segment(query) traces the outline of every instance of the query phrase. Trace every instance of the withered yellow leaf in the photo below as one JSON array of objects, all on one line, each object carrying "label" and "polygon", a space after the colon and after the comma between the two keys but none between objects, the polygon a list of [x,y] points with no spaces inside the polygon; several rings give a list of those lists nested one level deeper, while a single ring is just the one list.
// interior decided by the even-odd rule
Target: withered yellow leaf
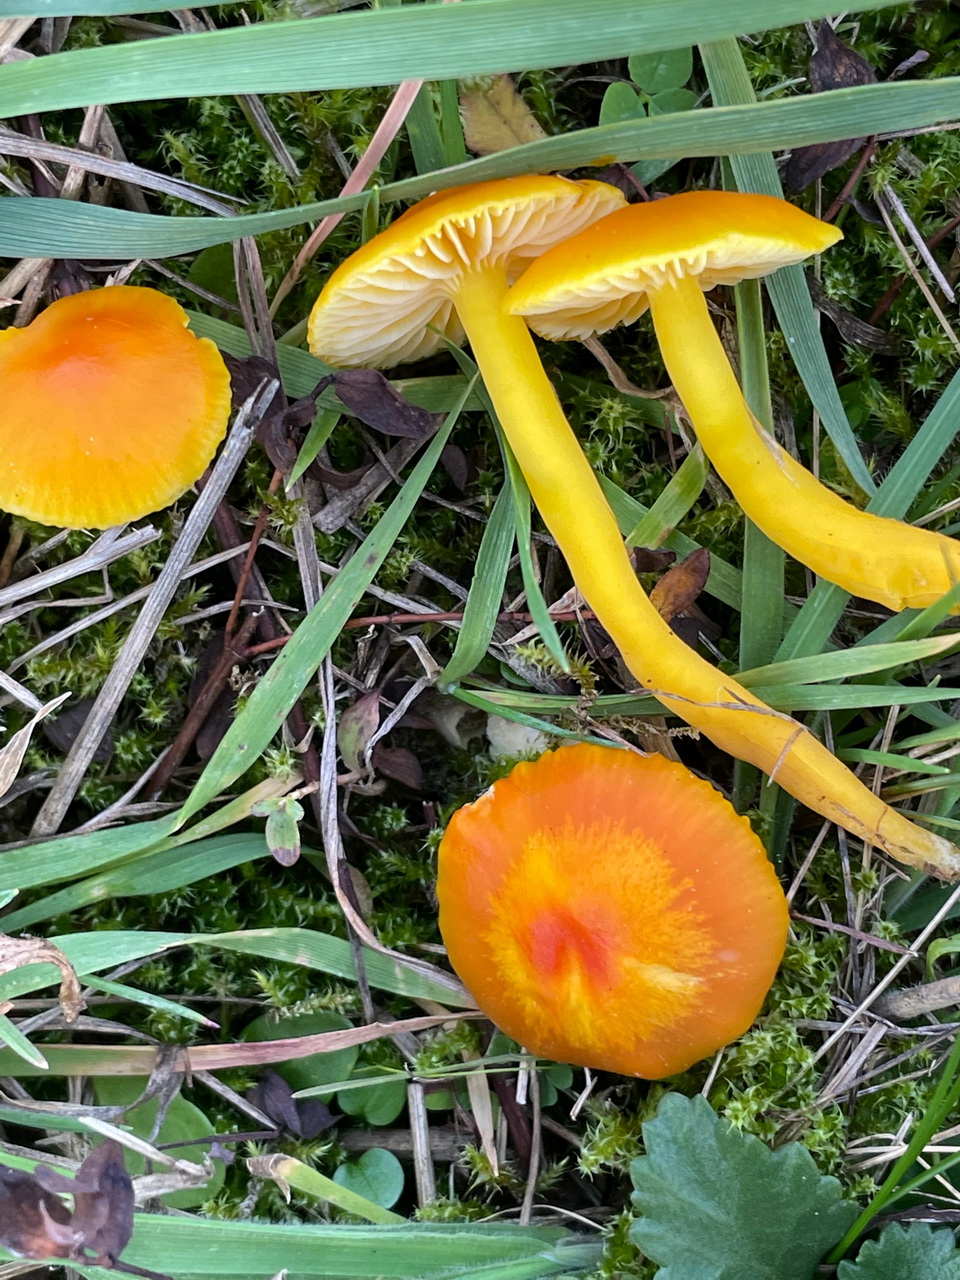
[{"label": "withered yellow leaf", "polygon": [[546,136],[532,112],[519,93],[510,75],[502,74],[461,90],[460,99],[466,145],[477,155],[486,155],[538,140]]}]

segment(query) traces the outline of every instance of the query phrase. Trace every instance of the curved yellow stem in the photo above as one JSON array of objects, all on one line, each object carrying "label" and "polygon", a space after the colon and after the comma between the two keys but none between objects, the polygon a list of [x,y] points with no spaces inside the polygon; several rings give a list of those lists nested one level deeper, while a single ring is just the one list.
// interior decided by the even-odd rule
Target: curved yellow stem
[{"label": "curved yellow stem", "polygon": [[712,322],[703,293],[694,278],[683,277],[648,293],[650,310],[666,368],[708,457],[748,517],[772,540],[816,574],[858,596],[876,601],[895,611],[932,604],[960,580],[960,544],[940,534],[858,510],[822,484],[769,436],[751,415]]},{"label": "curved yellow stem", "polygon": [[525,322],[500,310],[507,283],[503,271],[492,269],[464,278],[456,299],[460,317],[505,433],[540,512],[565,557],[576,584],[616,644],[633,676],[674,714],[701,731],[726,752],[758,766],[805,805],[905,862],[946,878],[960,877],[960,849],[915,825],[876,797],[799,722],[770,708],[733,679],[721,673],[678,638],[655,609],[637,579],[612,512],[547,379]]}]

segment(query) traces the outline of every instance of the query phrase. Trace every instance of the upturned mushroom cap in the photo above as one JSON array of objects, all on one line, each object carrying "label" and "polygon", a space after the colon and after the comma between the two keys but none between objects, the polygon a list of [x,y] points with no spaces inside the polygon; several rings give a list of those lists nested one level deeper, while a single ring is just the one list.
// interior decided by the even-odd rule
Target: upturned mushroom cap
[{"label": "upturned mushroom cap", "polygon": [[540,253],[623,204],[622,193],[602,182],[576,182],[553,176],[523,176],[445,190],[419,202],[350,257],[332,274],[314,306],[308,324],[308,344],[313,353],[336,367],[388,367],[425,358],[441,347],[446,339],[459,344],[465,336],[456,312],[456,293],[462,273],[503,264],[511,284]]},{"label": "upturned mushroom cap", "polygon": [[781,199],[759,194],[702,190],[629,206],[613,213],[553,249],[533,263],[511,291],[506,304],[509,313],[526,317],[539,334],[556,340],[585,337],[638,319],[648,308],[647,293],[679,276],[696,276],[703,291],[763,275],[821,252],[842,237],[840,231]]},{"label": "upturned mushroom cap", "polygon": [[0,330],[0,508],[50,526],[103,529],[135,519],[169,505],[203,474],[225,432],[231,405],[229,373],[215,345],[188,332],[186,314],[175,300],[149,287],[114,286],[67,296],[53,303],[25,328]]},{"label": "upturned mushroom cap", "polygon": [[649,1078],[676,1074],[742,1034],[757,1015],[784,951],[788,921],[786,901],[762,844],[744,819],[706,782],[664,758],[582,744],[563,748],[517,767],[478,800],[455,813],[440,845],[438,886],[441,932],[454,968],[488,1017],[531,1052],[557,1060]]}]

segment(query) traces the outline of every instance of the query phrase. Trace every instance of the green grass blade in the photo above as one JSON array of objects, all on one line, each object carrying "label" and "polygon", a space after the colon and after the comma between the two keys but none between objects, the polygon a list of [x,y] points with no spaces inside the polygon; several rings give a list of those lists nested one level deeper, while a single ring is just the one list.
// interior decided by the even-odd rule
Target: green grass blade
[{"label": "green grass blade", "polygon": [[[211,947],[301,966],[350,981],[357,981],[357,970],[352,948],[345,939],[302,928],[270,928],[205,935],[182,933],[127,931],[100,931],[57,936],[53,939],[86,983],[89,976],[149,955],[181,947]],[[363,948],[365,973],[374,988],[415,999],[431,1000],[458,1007],[464,1006],[455,989],[416,968],[404,968],[394,958]],[[60,973],[52,964],[33,964],[0,976],[0,999],[11,999],[59,983]]]},{"label": "green grass blade", "polygon": [[[481,693],[461,687],[456,687],[450,691],[454,697],[470,706],[489,714],[496,715],[552,737],[580,741],[602,742],[602,740],[585,735],[577,731],[566,729],[551,722],[521,710],[516,710],[511,704],[510,694],[498,699],[490,698]],[[575,700],[570,699],[571,707]],[[602,745],[610,745],[606,741]]]},{"label": "green grass blade", "polygon": [[116,996],[125,1001],[158,1011],[170,1016],[206,1026],[217,1025],[198,1011],[161,996],[120,983],[85,975],[83,979],[84,985],[104,994]]},{"label": "green grass blade", "polygon": [[[739,646],[740,668],[750,668],[770,661],[775,653],[783,632],[785,553],[748,518],[744,527],[743,589]],[[753,414],[772,432],[773,423],[762,304],[759,281],[742,281],[736,288],[736,308],[743,395]],[[742,813],[753,801],[760,770],[738,759],[734,765],[733,803]],[[768,814],[776,808],[778,789],[775,784],[763,786],[760,802]],[[729,161],[723,167],[728,171]]]},{"label": "green grass blade", "polygon": [[769,688],[777,684],[818,683],[895,669],[909,663],[943,656],[960,645],[960,637],[950,635],[926,639],[855,647],[850,649],[780,662],[740,672],[738,679],[752,689]]},{"label": "green grass blade", "polygon": [[709,471],[709,465],[700,446],[696,444],[650,508],[627,535],[625,540],[628,547],[659,548],[668,539],[676,524],[686,516],[702,493]]},{"label": "green grass blade", "polygon": [[[420,1280],[450,1280],[496,1264],[533,1264],[534,1271],[521,1274],[548,1275],[557,1270],[556,1258],[564,1255],[554,1247],[569,1234],[556,1229],[501,1226],[492,1229],[472,1224],[408,1224],[388,1227],[336,1224],[256,1223],[137,1213],[133,1238],[124,1252],[123,1263],[172,1274],[179,1280],[189,1277],[267,1277],[287,1269],[294,1277],[379,1277],[395,1280],[416,1276]],[[577,1250],[570,1249],[572,1268],[582,1261]],[[110,1280],[112,1272],[90,1270],[101,1280]]]},{"label": "green grass blade", "polygon": [[[827,16],[830,0],[739,0],[720,5],[713,0],[643,0],[604,0],[603,21],[596,21],[596,0],[475,0],[461,5],[418,4],[369,12],[336,14],[87,49],[0,67],[0,116],[103,103],[242,93],[265,93],[396,84],[401,81],[496,74],[506,68],[546,68],[620,57],[637,50],[650,52]],[[45,15],[91,13],[102,0],[45,0]],[[859,10],[883,9],[894,0],[860,0]],[[143,0],[130,0],[126,13],[144,12]],[[12,0],[26,16],[35,0]]]},{"label": "green grass blade", "polygon": [[291,1157],[284,1157],[271,1162],[269,1175],[285,1184],[362,1219],[383,1225],[404,1223],[405,1219],[400,1215],[382,1207],[298,1160]]},{"label": "green grass blade", "polygon": [[456,80],[443,80],[439,86],[440,96],[440,130],[443,141],[445,162],[446,167],[465,163],[468,159],[459,104],[458,84]]},{"label": "green grass blade", "polygon": [[[408,179],[380,188],[379,196],[384,202],[419,198],[433,190],[510,175],[653,158],[750,154],[897,129],[921,128],[957,118],[960,113],[960,76],[935,79],[882,83],[739,106],[660,115],[547,138],[431,174]],[[101,258],[164,257],[318,220],[328,214],[360,209],[371,195],[364,193],[294,207],[232,217],[165,217],[69,201],[12,196],[3,198],[0,226],[0,255]],[[0,109],[17,112],[18,90],[8,90],[5,103],[3,74],[68,58],[141,48],[142,44],[81,51],[0,67]],[[51,83],[49,109],[63,106],[54,90],[70,83],[66,67]],[[481,0],[471,0],[470,6],[443,6],[451,11],[474,8]],[[207,39],[204,35],[184,37],[192,42]],[[201,74],[197,93],[205,92]],[[123,78],[125,93],[131,84]]]},{"label": "green grass blade", "polygon": [[73,878],[130,858],[160,845],[177,827],[178,815],[172,814],[156,820],[108,830],[47,840],[37,844],[0,853],[0,890],[21,889]]},{"label": "green grass blade", "polygon": [[476,668],[486,653],[493,635],[501,607],[509,563],[516,538],[516,526],[511,482],[507,473],[504,485],[495,502],[483,534],[456,644],[450,660],[438,677],[438,687],[449,687],[457,683]]},{"label": "green grass blade", "polygon": [[47,1059],[5,1015],[0,1014],[0,1042],[4,1043],[19,1057],[32,1066],[39,1068],[44,1071],[48,1069]]},{"label": "green grass blade", "polygon": [[380,568],[408,518],[434,468],[458,418],[461,405],[456,407],[428,446],[420,460],[382,518],[326,590],[264,676],[209,761],[180,814],[182,821],[200,810],[246,771],[269,743],[341,631],[356,604]]},{"label": "green grass blade", "polygon": [[444,168],[447,163],[446,152],[434,108],[432,85],[423,84],[407,116],[406,128],[417,172],[423,174]]},{"label": "green grass blade", "polygon": [[236,834],[196,842],[185,847],[150,853],[116,868],[73,884],[15,910],[4,918],[4,930],[15,932],[32,926],[37,923],[91,904],[115,898],[169,892],[252,860],[267,856],[270,852],[262,835]]},{"label": "green grass blade", "polygon": [[570,664],[558,632],[540,588],[533,560],[531,545],[531,499],[525,479],[507,443],[503,439],[502,446],[513,499],[515,532],[523,583],[529,612],[543,644],[563,673],[570,673]]}]

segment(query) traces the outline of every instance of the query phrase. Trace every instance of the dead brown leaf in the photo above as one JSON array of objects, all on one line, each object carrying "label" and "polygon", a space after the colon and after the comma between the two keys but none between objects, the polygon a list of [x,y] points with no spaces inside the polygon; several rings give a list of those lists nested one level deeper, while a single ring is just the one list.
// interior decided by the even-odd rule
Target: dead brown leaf
[{"label": "dead brown leaf", "polygon": [[668,623],[691,606],[705,586],[710,570],[710,556],[706,548],[699,548],[669,570],[658,580],[651,593],[651,601],[664,619]]},{"label": "dead brown leaf", "polygon": [[[71,1178],[41,1164],[33,1173],[12,1169],[0,1169],[0,1244],[19,1257],[38,1259],[62,1258],[114,1269],[133,1232],[134,1195],[131,1177],[125,1168],[122,1147],[110,1138],[94,1148]],[[73,1212],[58,1196],[65,1194],[73,1196]]]},{"label": "dead brown leaf", "polygon": [[461,92],[460,99],[466,145],[477,155],[486,155],[542,139],[546,135],[520,94],[510,76],[505,74]]},{"label": "dead brown leaf", "polygon": [[[877,79],[875,70],[868,61],[838,38],[829,22],[823,21],[817,33],[817,46],[809,65],[809,77],[811,89],[815,93],[847,87],[875,83]],[[794,149],[784,171],[784,184],[788,192],[797,193],[844,162],[862,146],[866,137],[827,142]]]},{"label": "dead brown leaf", "polygon": [[[31,937],[15,938],[0,933],[0,973],[6,973],[34,964],[52,964],[61,972],[59,999],[64,1018],[68,1022],[74,1021],[85,1007],[75,970],[63,952],[46,940]],[[0,1012],[4,1013],[11,1007],[10,1002],[2,1002],[0,1006]]]}]

